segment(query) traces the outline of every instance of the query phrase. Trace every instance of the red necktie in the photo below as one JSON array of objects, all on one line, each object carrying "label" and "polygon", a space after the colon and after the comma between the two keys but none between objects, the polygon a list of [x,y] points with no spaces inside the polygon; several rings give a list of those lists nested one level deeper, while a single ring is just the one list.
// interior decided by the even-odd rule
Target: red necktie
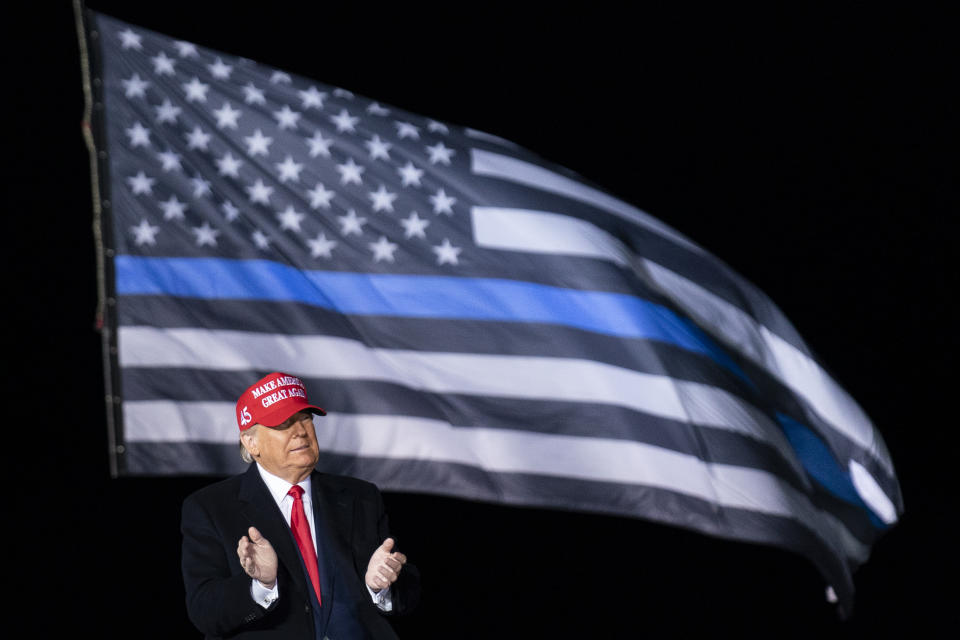
[{"label": "red necktie", "polygon": [[287,494],[294,498],[290,524],[294,537],[298,545],[316,594],[318,603],[322,603],[321,598],[317,556],[312,540],[309,525],[306,518],[302,500],[303,488],[298,485],[293,485]]}]

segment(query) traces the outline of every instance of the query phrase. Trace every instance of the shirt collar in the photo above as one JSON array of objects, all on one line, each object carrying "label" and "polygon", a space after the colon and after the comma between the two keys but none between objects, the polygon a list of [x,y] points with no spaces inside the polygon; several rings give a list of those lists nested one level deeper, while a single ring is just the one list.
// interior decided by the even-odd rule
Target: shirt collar
[{"label": "shirt collar", "polygon": [[[285,480],[271,473],[264,468],[257,462],[257,468],[271,495],[279,506],[280,505],[293,485]],[[304,490],[304,500],[310,500],[311,492],[311,477],[307,475],[307,478],[298,483]]]}]

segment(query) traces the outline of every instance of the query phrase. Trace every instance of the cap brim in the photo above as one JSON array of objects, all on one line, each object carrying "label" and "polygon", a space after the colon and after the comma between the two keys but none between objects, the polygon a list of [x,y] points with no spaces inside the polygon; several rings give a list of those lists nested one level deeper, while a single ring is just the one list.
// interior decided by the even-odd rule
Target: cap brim
[{"label": "cap brim", "polygon": [[280,425],[295,413],[302,411],[309,411],[317,415],[326,416],[326,411],[320,407],[304,402],[295,403],[285,402],[283,407],[280,407],[272,411],[268,410],[260,414],[257,419],[258,423],[268,427],[275,427]]}]

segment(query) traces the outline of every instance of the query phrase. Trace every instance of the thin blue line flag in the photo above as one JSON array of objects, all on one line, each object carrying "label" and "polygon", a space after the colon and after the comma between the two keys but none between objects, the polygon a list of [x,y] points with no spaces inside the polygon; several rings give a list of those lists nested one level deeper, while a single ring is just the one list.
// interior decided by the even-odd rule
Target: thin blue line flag
[{"label": "thin blue line flag", "polygon": [[329,413],[319,432],[322,468],[365,478],[385,489],[646,518],[716,536],[789,548],[813,561],[848,611],[853,598],[852,572],[867,559],[872,544],[903,512],[902,498],[889,452],[866,414],[819,363],[790,322],[764,294],[683,234],[585,180],[504,139],[388,106],[345,90],[95,14],[87,13],[93,143],[102,267],[108,386],[117,474],[229,474],[242,470],[233,402],[250,381],[276,369],[300,376]]}]

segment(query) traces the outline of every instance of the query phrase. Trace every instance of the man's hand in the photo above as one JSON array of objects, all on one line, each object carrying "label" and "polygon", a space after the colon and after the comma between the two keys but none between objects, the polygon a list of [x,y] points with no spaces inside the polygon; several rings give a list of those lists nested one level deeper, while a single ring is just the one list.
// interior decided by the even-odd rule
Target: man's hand
[{"label": "man's hand", "polygon": [[276,553],[271,544],[255,527],[251,526],[248,531],[249,536],[243,536],[239,541],[237,551],[242,568],[251,577],[258,580],[265,588],[272,589],[276,584],[278,565],[278,559]]},{"label": "man's hand", "polygon": [[387,538],[375,551],[371,556],[365,576],[365,582],[373,591],[379,591],[388,587],[396,581],[403,566],[408,560],[403,553],[392,551],[395,543],[393,538]]}]

